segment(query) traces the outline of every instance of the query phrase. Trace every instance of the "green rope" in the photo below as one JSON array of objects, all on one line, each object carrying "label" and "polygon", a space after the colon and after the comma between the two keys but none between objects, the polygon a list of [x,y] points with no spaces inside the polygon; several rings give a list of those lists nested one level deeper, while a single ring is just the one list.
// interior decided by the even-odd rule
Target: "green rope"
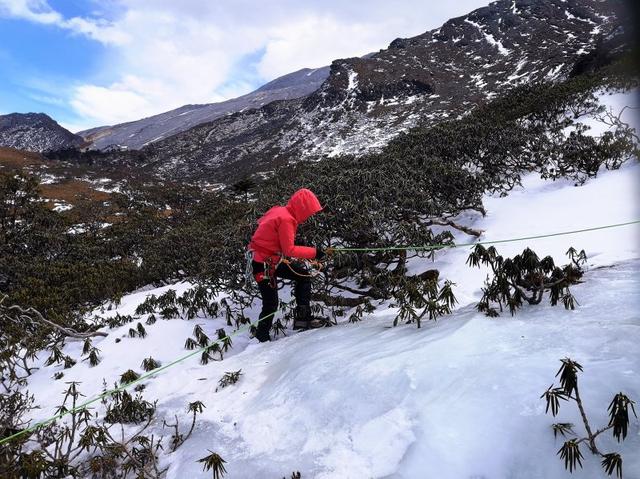
[{"label": "green rope", "polygon": [[[148,379],[169,368],[211,348],[214,344],[218,344],[239,334],[249,329],[252,325],[251,323],[245,327],[240,328],[231,334],[217,340],[209,345],[196,350],[165,365],[151,371],[130,382],[121,385],[105,392],[73,408],[60,413],[52,417],[4,438],[0,439],[0,446],[23,435],[30,433],[55,421],[69,414],[75,413],[85,409],[90,405],[102,399],[129,388],[134,385],[144,380]],[[275,315],[277,311],[257,320],[256,324]]]},{"label": "green rope", "polygon": [[546,234],[499,240],[474,242],[473,243],[445,244],[439,244],[420,246],[386,247],[368,248],[332,248],[333,253],[352,252],[369,252],[392,251],[425,251],[449,248],[455,248],[480,245],[484,245],[504,243],[560,236],[575,234],[625,226],[636,224],[640,223],[640,219],[628,222],[601,226],[563,232]]},{"label": "green rope", "polygon": [[[46,420],[39,422],[32,426],[0,440],[0,446],[23,435],[30,433],[65,416],[82,410],[102,399],[129,388],[142,381],[150,378],[167,369],[211,348],[215,344],[229,339],[250,328],[252,323],[244,328],[240,328],[231,334],[215,341],[211,344],[177,359],[166,365],[151,371],[135,380],[107,391],[71,409],[58,414]],[[346,252],[404,251],[410,250],[423,251],[451,248],[512,242],[575,234],[638,224],[640,219],[628,222],[582,229],[563,232],[492,241],[456,244],[440,244],[424,246],[416,246],[377,248],[336,248],[332,250],[337,253]],[[277,311],[258,320],[255,324],[276,314]]]}]

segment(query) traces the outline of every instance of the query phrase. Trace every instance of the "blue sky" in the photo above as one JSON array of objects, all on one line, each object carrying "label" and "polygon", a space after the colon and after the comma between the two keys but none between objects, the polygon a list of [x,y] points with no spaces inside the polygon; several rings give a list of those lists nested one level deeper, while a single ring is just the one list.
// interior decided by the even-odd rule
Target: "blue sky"
[{"label": "blue sky", "polygon": [[449,18],[461,15],[486,4],[488,0],[461,0],[454,2],[422,0],[216,0],[0,0],[0,113],[37,111],[47,113],[72,132],[95,126],[134,120],[187,104],[220,101],[246,93],[279,76],[301,68],[323,66],[337,58],[355,56],[385,48],[394,38],[413,36],[437,27]]},{"label": "blue sky", "polygon": [[65,88],[76,80],[91,78],[93,72],[99,68],[100,60],[106,48],[101,44],[84,37],[70,34],[53,26],[36,25],[25,20],[0,19],[0,108],[3,112],[14,111],[45,111],[53,114],[62,120],[70,120],[68,108],[64,100]]}]

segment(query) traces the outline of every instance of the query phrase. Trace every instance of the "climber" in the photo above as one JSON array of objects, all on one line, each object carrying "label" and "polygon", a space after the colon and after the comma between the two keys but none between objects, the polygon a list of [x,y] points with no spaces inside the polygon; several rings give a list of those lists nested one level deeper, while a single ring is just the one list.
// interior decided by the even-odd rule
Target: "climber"
[{"label": "climber", "polygon": [[258,221],[258,226],[251,240],[248,248],[252,254],[251,266],[253,275],[258,285],[262,301],[262,309],[255,336],[260,342],[270,341],[269,335],[274,314],[278,307],[278,293],[276,279],[278,277],[294,281],[294,294],[296,301],[294,329],[307,329],[325,326],[324,321],[312,317],[310,305],[311,293],[311,276],[304,264],[294,259],[321,260],[330,252],[319,248],[294,245],[298,225],[323,209],[319,201],[312,191],[305,189],[300,189],[292,195],[286,206],[276,206],[267,211]]}]

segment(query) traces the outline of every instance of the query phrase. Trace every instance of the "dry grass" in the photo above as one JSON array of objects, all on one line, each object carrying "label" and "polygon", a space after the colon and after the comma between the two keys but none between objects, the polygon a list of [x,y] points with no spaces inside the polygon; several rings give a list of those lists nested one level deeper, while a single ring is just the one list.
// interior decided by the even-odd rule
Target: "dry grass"
[{"label": "dry grass", "polygon": [[4,169],[21,169],[27,167],[40,166],[44,164],[44,162],[40,154],[23,151],[5,147],[0,147],[0,167],[4,167]]},{"label": "dry grass", "polygon": [[73,179],[71,180],[64,180],[59,183],[40,185],[40,190],[43,197],[53,200],[64,201],[72,205],[81,200],[88,200],[100,202],[109,200],[111,196],[108,192],[97,191],[93,185],[85,181]]}]

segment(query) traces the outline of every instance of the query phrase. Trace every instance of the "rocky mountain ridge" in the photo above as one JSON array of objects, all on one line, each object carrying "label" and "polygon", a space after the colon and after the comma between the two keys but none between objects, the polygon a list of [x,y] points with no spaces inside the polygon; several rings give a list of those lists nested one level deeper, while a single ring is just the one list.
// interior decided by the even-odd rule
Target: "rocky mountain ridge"
[{"label": "rocky mountain ridge", "polygon": [[262,107],[229,115],[157,142],[145,148],[145,167],[164,177],[227,179],[269,169],[285,162],[341,154],[361,155],[379,149],[400,133],[419,124],[431,124],[450,118],[455,118],[519,85],[540,82],[561,80],[589,68],[595,63],[607,61],[625,46],[625,29],[621,23],[624,16],[621,3],[596,0],[500,0],[463,16],[449,20],[441,27],[412,38],[394,40],[387,49],[367,57],[337,60],[332,63],[329,76],[318,90],[303,98],[273,102]]},{"label": "rocky mountain ridge", "polygon": [[293,99],[305,96],[318,89],[328,76],[329,66],[313,69],[307,68],[279,77],[248,94],[220,103],[193,105],[186,105],[174,110],[139,120],[117,125],[99,127],[77,133],[90,144],[90,148],[97,149],[120,148],[140,149],[147,145],[189,129],[200,124],[210,122],[220,117],[248,109],[258,108],[273,101]]},{"label": "rocky mountain ridge", "polygon": [[[560,81],[610,62],[630,45],[623,2],[605,0],[499,0],[466,15],[449,20],[439,28],[411,38],[394,40],[387,49],[363,57],[335,60],[329,69],[303,70],[279,78],[250,94],[223,104],[193,105],[135,122],[82,132],[94,148],[109,149],[109,145],[120,145],[110,152],[93,152],[81,161],[110,168],[128,168],[168,180],[197,181],[208,183],[228,182],[293,161],[345,154],[358,156],[377,151],[398,135],[418,125],[428,126],[444,120],[457,118],[520,85]],[[121,146],[141,150],[123,152]]]},{"label": "rocky mountain ridge", "polygon": [[83,138],[68,131],[44,113],[14,113],[6,115],[0,115],[0,146],[41,153],[61,149],[81,147],[84,143]]}]

